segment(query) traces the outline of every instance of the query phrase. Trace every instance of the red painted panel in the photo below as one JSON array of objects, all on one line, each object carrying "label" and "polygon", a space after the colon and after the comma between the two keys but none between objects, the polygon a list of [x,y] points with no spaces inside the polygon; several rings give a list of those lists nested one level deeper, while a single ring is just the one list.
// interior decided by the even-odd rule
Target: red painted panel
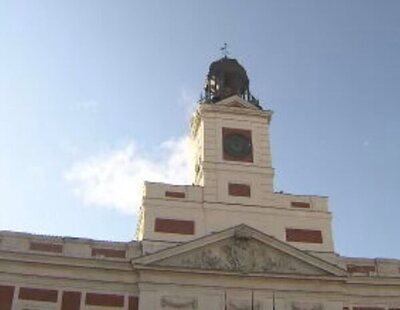
[{"label": "red painted panel", "polygon": [[374,272],[376,271],[375,266],[371,265],[354,265],[351,264],[347,265],[347,270],[351,273],[364,273],[369,274],[370,272]]},{"label": "red painted panel", "polygon": [[12,308],[12,306],[14,291],[15,288],[12,286],[4,286],[0,285],[0,310],[11,310]]},{"label": "red painted panel", "polygon": [[129,299],[129,308],[127,309],[132,310],[138,310],[139,308],[139,301],[138,297],[134,296],[130,296]]},{"label": "red painted panel", "polygon": [[30,250],[35,251],[47,252],[58,253],[62,253],[63,246],[59,244],[55,244],[38,242],[31,242],[30,245]]},{"label": "red painted panel", "polygon": [[51,302],[57,302],[58,292],[57,290],[39,289],[33,288],[21,287],[19,291],[19,299],[28,300],[40,301]]},{"label": "red painted panel", "polygon": [[65,291],[63,294],[62,299],[62,301],[61,310],[80,310],[81,294],[80,292]]},{"label": "red painted panel", "polygon": [[170,191],[166,191],[165,194],[166,197],[181,198],[185,198],[185,193],[183,192]]},{"label": "red painted panel", "polygon": [[310,203],[304,202],[291,202],[291,206],[297,208],[309,208],[311,207]]},{"label": "red painted panel", "polygon": [[245,184],[241,184],[229,183],[228,186],[228,191],[229,195],[234,196],[246,197],[250,197],[251,195],[251,190],[250,186]]},{"label": "red painted panel", "polygon": [[86,299],[85,301],[86,305],[104,306],[117,307],[123,307],[124,305],[124,296],[120,295],[109,294],[89,293],[86,294]]},{"label": "red painted panel", "polygon": [[323,241],[322,236],[322,232],[319,230],[298,229],[293,229],[287,228],[286,231],[286,240],[292,242],[314,243],[322,243]]},{"label": "red painted panel", "polygon": [[194,234],[194,221],[169,219],[157,218],[156,217],[155,224],[155,231],[158,232],[168,233],[185,234]]}]

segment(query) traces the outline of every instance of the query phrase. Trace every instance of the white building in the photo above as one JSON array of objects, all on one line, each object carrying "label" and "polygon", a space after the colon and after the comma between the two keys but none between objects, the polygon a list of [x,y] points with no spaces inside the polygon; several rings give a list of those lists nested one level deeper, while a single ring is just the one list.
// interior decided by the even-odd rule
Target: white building
[{"label": "white building", "polygon": [[40,236],[10,232],[0,232],[0,310],[44,309],[81,310],[129,309],[152,310],[182,309],[217,310],[343,310],[389,310],[400,309],[400,261],[385,259],[361,259],[342,257],[335,252],[327,197],[278,193],[273,190],[274,170],[272,166],[269,133],[272,112],[261,108],[258,101],[251,95],[246,71],[236,60],[225,57],[211,64],[205,88],[205,95],[192,118],[191,127],[195,177],[193,185],[183,186],[146,182],[144,186],[143,201],[136,241],[125,243],[61,237]]}]

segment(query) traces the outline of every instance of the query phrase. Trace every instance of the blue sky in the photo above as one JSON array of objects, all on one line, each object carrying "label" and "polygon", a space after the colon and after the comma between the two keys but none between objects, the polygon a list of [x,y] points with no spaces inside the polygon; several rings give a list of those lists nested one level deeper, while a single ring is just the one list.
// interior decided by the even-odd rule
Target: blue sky
[{"label": "blue sky", "polygon": [[342,255],[400,258],[398,242],[400,150],[400,56],[400,3],[396,1],[130,1],[0,1],[0,229],[114,240],[129,240],[134,237],[139,184],[142,178],[180,182],[187,180],[181,155],[193,102],[199,97],[210,62],[220,57],[219,46],[228,41],[232,57],[238,58],[248,71],[252,91],[264,107],[274,111],[271,131],[273,163],[276,170],[275,189],[291,193],[329,195],[337,251]]}]

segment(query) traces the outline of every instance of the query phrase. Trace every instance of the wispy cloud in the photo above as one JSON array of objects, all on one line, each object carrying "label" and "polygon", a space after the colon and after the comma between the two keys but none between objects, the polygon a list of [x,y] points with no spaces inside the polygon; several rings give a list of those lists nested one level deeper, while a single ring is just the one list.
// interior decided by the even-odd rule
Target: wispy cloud
[{"label": "wispy cloud", "polygon": [[[191,180],[191,166],[189,152],[189,140],[186,136],[181,138],[168,140],[161,144],[154,152],[154,154],[145,154],[139,150],[134,142],[128,144],[121,148],[112,150],[106,153],[95,156],[76,163],[65,173],[65,179],[71,184],[76,195],[86,204],[92,206],[100,206],[112,208],[128,213],[136,213],[140,206],[144,180],[152,181],[167,182],[175,184],[188,184]],[[161,156],[154,156],[157,154],[164,154]]]},{"label": "wispy cloud", "polygon": [[183,107],[187,115],[190,116],[194,111],[198,103],[199,96],[196,96],[195,92],[187,88],[182,88],[179,96],[178,103],[179,105]]}]

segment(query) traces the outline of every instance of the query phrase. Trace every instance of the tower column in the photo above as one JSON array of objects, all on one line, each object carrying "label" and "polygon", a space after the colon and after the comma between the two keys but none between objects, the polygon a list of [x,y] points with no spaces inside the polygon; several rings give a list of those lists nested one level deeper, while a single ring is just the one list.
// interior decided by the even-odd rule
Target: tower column
[{"label": "tower column", "polygon": [[194,147],[195,167],[195,175],[194,184],[204,186],[204,200],[212,202],[237,202],[254,205],[265,204],[273,191],[273,181],[274,171],[271,164],[270,144],[268,131],[272,113],[271,111],[265,111],[251,106],[238,96],[233,96],[215,104],[201,104],[192,119],[192,139]]}]

